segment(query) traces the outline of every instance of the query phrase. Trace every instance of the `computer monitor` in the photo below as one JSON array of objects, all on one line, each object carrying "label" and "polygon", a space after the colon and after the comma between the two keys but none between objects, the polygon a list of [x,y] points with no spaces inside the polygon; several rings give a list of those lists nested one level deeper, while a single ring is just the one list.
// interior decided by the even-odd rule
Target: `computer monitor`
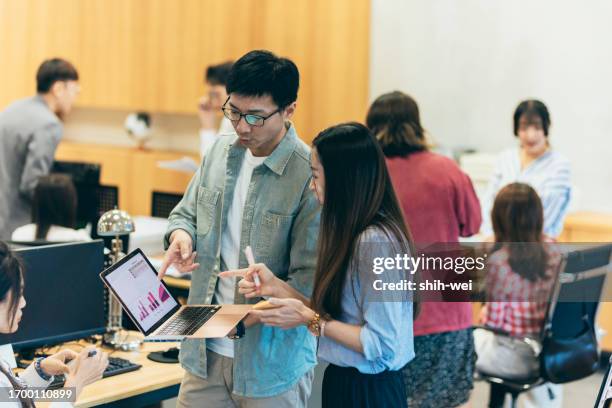
[{"label": "computer monitor", "polygon": [[99,274],[103,269],[103,244],[101,240],[87,242],[60,244],[16,249],[16,253],[21,257],[25,266],[24,277],[24,294],[26,301],[21,322],[16,333],[10,334],[0,334],[0,344],[12,343],[14,349],[23,351],[83,338],[96,334],[104,333],[106,329],[105,292],[103,285],[99,278]]},{"label": "computer monitor", "polygon": [[96,218],[96,210],[97,204],[96,189],[99,185],[100,181],[101,164],[60,161],[55,161],[52,166],[51,173],[65,174],[71,177],[76,189],[78,202],[77,213],[77,227],[81,229]]}]

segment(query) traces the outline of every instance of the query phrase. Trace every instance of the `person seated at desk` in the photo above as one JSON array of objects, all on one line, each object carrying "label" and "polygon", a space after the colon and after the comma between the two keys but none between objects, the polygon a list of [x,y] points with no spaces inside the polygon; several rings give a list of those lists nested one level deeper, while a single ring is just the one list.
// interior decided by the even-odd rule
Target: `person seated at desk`
[{"label": "person seated at desk", "polygon": [[[63,350],[46,358],[39,358],[29,366],[17,378],[12,372],[8,364],[0,359],[0,388],[20,390],[32,387],[46,388],[51,384],[54,375],[66,374],[65,388],[73,388],[77,398],[85,386],[101,378],[108,363],[108,355],[92,347],[87,347],[78,354],[70,350]],[[23,293],[24,284],[23,273],[24,268],[20,261],[4,242],[0,242],[0,333],[13,333],[17,331],[26,302]],[[1,407],[35,407],[33,400],[28,398],[23,398],[18,402],[3,402]],[[66,407],[72,407],[72,404],[65,402],[54,402],[49,406],[53,408]]]},{"label": "person seated at desk", "polygon": [[226,90],[228,78],[233,64],[232,60],[215,65],[208,66],[205,73],[205,83],[208,89],[208,94],[200,99],[198,106],[198,115],[201,123],[200,136],[200,154],[202,159],[208,153],[220,134],[232,133],[234,129],[230,121],[221,114],[223,104],[229,99]]},{"label": "person seated at desk", "polygon": [[552,238],[557,238],[562,232],[564,221],[568,211],[572,193],[571,176],[571,165],[568,159],[550,145],[549,132],[551,124],[550,114],[545,104],[538,100],[529,99],[521,102],[517,107],[513,115],[514,133],[519,143],[519,147],[506,150],[500,154],[497,160],[494,173],[488,187],[488,191],[484,198],[482,207],[483,215],[483,224],[481,228],[481,233],[488,237],[493,233],[490,221],[490,212],[496,195],[503,186],[513,182],[519,182],[531,185],[537,192],[542,202],[544,217],[544,233]]},{"label": "person seated at desk", "polygon": [[32,223],[17,228],[12,235],[12,241],[28,241],[43,240],[53,242],[88,241],[92,238],[85,229],[76,230],[77,195],[76,190],[69,176],[58,174],[53,174],[40,178],[34,193],[32,212]]},{"label": "person seated at desk", "polygon": [[[491,218],[495,236],[493,252],[488,258],[488,269],[486,277],[487,305],[481,310],[481,323],[490,328],[503,331],[509,335],[498,334],[485,329],[475,329],[474,334],[477,357],[476,368],[483,373],[511,380],[522,380],[539,376],[539,335],[543,326],[549,300],[556,280],[555,276],[560,259],[560,253],[543,233],[544,217],[542,202],[534,189],[525,183],[512,183],[501,189],[494,202]],[[552,390],[551,385],[546,384],[525,395],[537,407],[561,407],[561,393],[558,387],[553,392],[554,398],[550,397],[547,388]],[[527,342],[522,338],[530,338]]]}]

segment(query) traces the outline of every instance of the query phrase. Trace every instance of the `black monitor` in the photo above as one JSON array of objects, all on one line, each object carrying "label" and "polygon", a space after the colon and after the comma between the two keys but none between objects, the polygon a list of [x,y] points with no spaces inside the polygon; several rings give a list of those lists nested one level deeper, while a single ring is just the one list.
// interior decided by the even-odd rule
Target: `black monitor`
[{"label": "black monitor", "polygon": [[96,211],[97,203],[96,190],[100,183],[101,164],[60,161],[55,161],[51,169],[51,173],[65,174],[71,177],[76,189],[78,202],[77,213],[77,228],[83,228],[89,223],[96,219]]},{"label": "black monitor", "polygon": [[98,275],[103,269],[103,244],[101,240],[88,242],[60,244],[17,249],[16,253],[22,258],[25,266],[24,279],[25,283],[24,292],[26,303],[18,330],[12,334],[0,334],[0,344],[11,343],[16,351],[29,350],[104,333],[106,329],[106,304],[104,287]]}]

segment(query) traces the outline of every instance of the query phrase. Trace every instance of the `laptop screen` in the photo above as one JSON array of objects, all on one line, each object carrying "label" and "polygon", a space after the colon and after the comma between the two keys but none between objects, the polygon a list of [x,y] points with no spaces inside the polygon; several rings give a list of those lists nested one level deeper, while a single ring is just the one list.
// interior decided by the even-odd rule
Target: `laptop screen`
[{"label": "laptop screen", "polygon": [[167,315],[180,307],[177,301],[170,294],[165,286],[157,277],[157,273],[140,250],[136,250],[111,268],[107,273],[103,273],[103,278],[121,302],[123,306],[134,321],[146,334]]}]

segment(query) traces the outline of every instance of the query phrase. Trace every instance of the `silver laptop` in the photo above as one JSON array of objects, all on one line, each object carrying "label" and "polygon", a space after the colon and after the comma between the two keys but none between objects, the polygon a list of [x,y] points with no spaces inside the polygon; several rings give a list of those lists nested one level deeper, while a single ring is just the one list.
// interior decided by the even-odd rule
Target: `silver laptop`
[{"label": "silver laptop", "polygon": [[138,328],[145,336],[145,341],[178,341],[188,338],[218,338],[226,336],[248,313],[254,305],[190,305],[182,306],[172,294],[164,282],[159,280],[155,269],[140,249],[136,249],[118,262],[102,272],[100,276],[104,283],[120,302],[123,308]]}]

